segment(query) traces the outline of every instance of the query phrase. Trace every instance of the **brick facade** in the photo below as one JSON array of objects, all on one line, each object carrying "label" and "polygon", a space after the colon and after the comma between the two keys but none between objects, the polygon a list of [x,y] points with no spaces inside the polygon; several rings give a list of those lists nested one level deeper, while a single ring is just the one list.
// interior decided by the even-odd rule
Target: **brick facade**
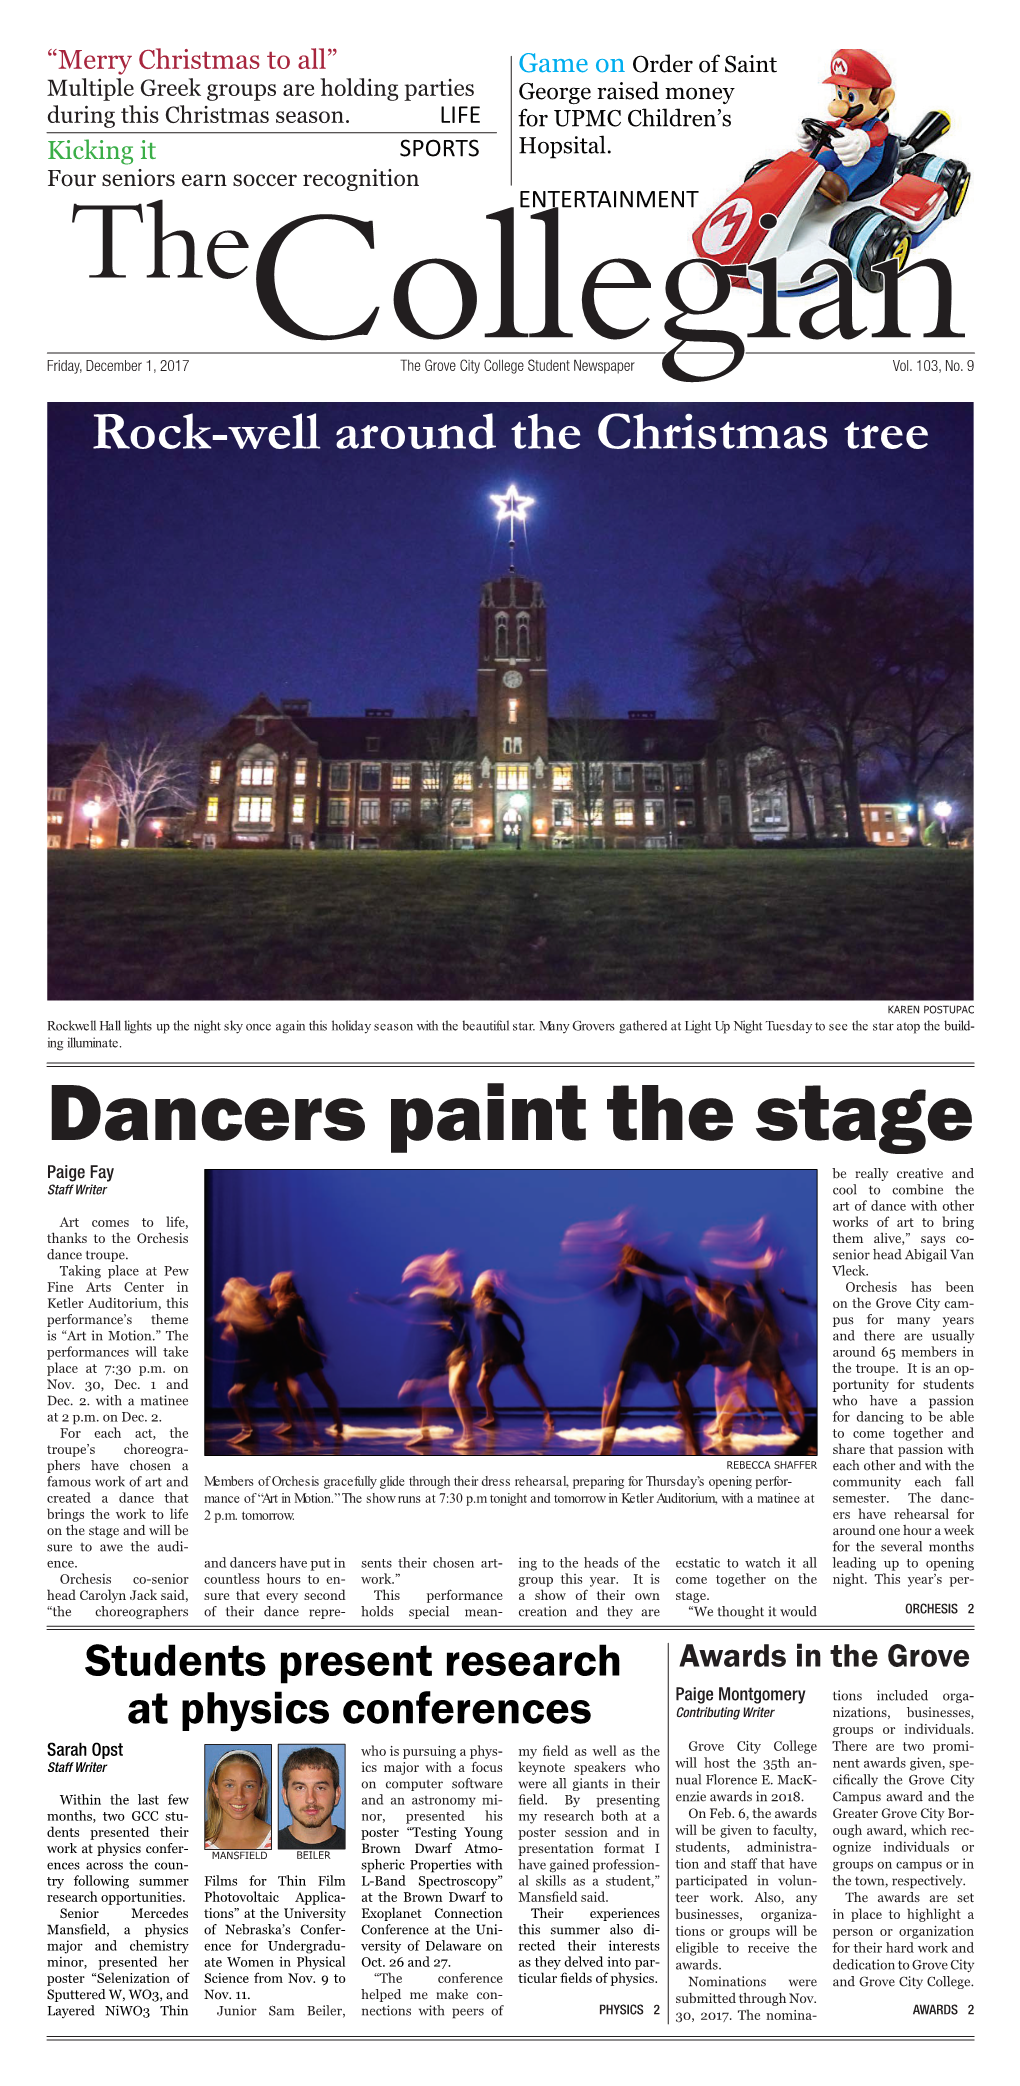
[{"label": "brick facade", "polygon": [[392,847],[441,842],[456,847],[526,846],[548,848],[579,845],[660,850],[694,844],[723,845],[795,837],[803,827],[785,778],[756,774],[748,761],[730,759],[712,719],[660,719],[654,709],[634,708],[621,718],[585,721],[549,715],[545,596],[539,582],[510,572],[482,586],[479,608],[476,709],[457,716],[400,718],[389,709],[369,709],[361,716],[313,717],[306,701],[273,703],[263,694],[229,720],[203,748],[194,839],[202,847]]},{"label": "brick facade", "polygon": [[[79,847],[117,847],[120,819],[104,780],[102,745],[56,743],[48,747],[47,778],[47,849],[69,849]],[[85,809],[97,805],[97,812]]]}]

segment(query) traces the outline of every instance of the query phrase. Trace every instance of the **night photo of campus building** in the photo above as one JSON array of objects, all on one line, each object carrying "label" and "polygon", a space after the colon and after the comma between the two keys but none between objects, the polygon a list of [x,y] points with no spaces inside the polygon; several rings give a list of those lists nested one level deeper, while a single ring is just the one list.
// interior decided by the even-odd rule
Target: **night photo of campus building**
[{"label": "night photo of campus building", "polygon": [[479,606],[476,709],[459,715],[400,717],[387,708],[370,707],[360,716],[316,717],[304,699],[286,699],[279,707],[261,693],[203,747],[196,835],[201,847],[370,848],[407,845],[412,837],[467,849],[503,846],[664,849],[697,842],[722,845],[788,838],[797,832],[796,807],[786,779],[770,764],[728,756],[713,719],[660,718],[654,707],[631,708],[623,717],[549,716],[547,608],[541,583],[511,570],[482,586]]}]

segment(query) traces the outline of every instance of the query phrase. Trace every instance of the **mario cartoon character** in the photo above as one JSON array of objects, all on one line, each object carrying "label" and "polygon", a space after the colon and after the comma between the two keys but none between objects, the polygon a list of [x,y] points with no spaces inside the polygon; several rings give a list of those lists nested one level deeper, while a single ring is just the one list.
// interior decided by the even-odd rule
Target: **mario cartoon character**
[{"label": "mario cartoon character", "polygon": [[[835,52],[826,82],[835,90],[828,106],[828,121],[841,126],[830,147],[817,154],[818,163],[826,170],[817,190],[833,203],[843,204],[854,191],[877,174],[889,130],[882,118],[896,97],[888,70],[871,53],[862,49],[841,48]],[[802,128],[797,139],[801,145],[812,143],[809,134]]]}]

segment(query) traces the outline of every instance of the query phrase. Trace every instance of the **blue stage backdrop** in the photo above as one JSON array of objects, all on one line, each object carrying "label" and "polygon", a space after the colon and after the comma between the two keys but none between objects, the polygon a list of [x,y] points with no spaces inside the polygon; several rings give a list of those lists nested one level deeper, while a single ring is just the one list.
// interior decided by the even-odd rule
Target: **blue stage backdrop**
[{"label": "blue stage backdrop", "polygon": [[[232,1358],[214,1321],[225,1280],[239,1275],[261,1287],[279,1270],[292,1270],[327,1358],[326,1371],[346,1409],[394,1409],[407,1330],[400,1312],[350,1301],[353,1290],[396,1298],[405,1265],[421,1254],[457,1249],[468,1290],[483,1269],[499,1270],[501,1288],[525,1323],[527,1365],[556,1411],[596,1407],[612,1380],[638,1305],[633,1295],[617,1303],[597,1288],[605,1273],[560,1250],[567,1228],[632,1212],[627,1235],[656,1259],[680,1268],[710,1266],[709,1230],[741,1230],[765,1219],[761,1242],[782,1255],[766,1279],[784,1335],[784,1360],[808,1410],[816,1410],[816,1323],[813,1310],[783,1301],[781,1288],[813,1303],[817,1297],[816,1176],[814,1170],[507,1171],[248,1171],[227,1169],[207,1172],[207,1378],[209,1411],[224,1412]],[[671,1409],[670,1387],[648,1382],[636,1389],[635,1405]],[[500,1405],[527,1407],[525,1389],[508,1370],[497,1379]],[[690,1386],[696,1405],[712,1403],[712,1373],[704,1368]],[[272,1404],[268,1384],[255,1397]]]}]

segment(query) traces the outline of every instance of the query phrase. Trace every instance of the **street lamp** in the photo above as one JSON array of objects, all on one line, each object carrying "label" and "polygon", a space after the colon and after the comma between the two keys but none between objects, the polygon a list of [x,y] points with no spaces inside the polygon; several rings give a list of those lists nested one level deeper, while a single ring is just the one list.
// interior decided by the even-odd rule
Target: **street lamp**
[{"label": "street lamp", "polygon": [[941,830],[945,837],[947,831],[947,822],[952,812],[952,803],[940,799],[933,807],[935,816],[940,820]]},{"label": "street lamp", "polygon": [[93,797],[82,806],[83,814],[89,821],[89,828],[86,846],[91,850],[95,843],[94,837],[102,809],[102,803],[97,799]]},{"label": "street lamp", "polygon": [[154,817],[150,822],[155,838],[155,845],[159,846],[162,836],[164,822],[160,819]]},{"label": "street lamp", "polygon": [[517,813],[516,832],[516,845],[517,851],[521,851],[522,843],[523,813],[526,802],[525,796],[516,793],[511,799],[512,806]]}]

